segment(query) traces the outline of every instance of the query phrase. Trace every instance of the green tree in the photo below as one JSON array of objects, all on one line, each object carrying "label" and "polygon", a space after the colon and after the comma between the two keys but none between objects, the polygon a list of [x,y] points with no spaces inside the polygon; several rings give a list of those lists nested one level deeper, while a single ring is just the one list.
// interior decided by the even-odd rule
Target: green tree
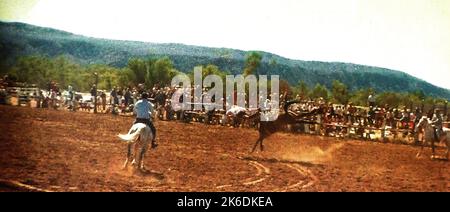
[{"label": "green tree", "polygon": [[246,58],[244,71],[243,75],[246,76],[252,74],[257,74],[257,70],[260,66],[262,58],[262,56],[260,53],[256,52],[250,52],[247,56]]},{"label": "green tree", "polygon": [[158,59],[152,58],[150,58],[145,61],[146,74],[145,81],[145,85],[148,87],[153,87],[156,82],[157,82],[157,77],[156,79],[154,68],[155,70],[155,64],[157,60]]},{"label": "green tree", "polygon": [[420,96],[420,93],[415,93],[415,92],[413,93],[409,93],[399,94],[399,95],[401,98],[401,103],[399,103],[403,106],[405,106],[408,108],[414,109],[412,108],[415,106],[417,106],[421,104],[422,100]]},{"label": "green tree", "polygon": [[18,59],[17,63],[11,69],[10,74],[14,76],[18,81],[23,82],[34,83],[41,87],[45,87],[51,79],[55,77],[55,72],[49,59],[45,57],[41,56],[26,56]]},{"label": "green tree", "polygon": [[135,83],[137,84],[141,83],[145,83],[147,75],[148,69],[149,69],[148,66],[144,60],[137,58],[131,58],[128,62],[127,68],[132,71],[135,78]]},{"label": "green tree", "polygon": [[291,87],[287,81],[285,80],[280,80],[279,83],[279,90],[280,94],[282,94],[286,100],[288,100],[292,99],[292,95],[293,93]]},{"label": "green tree", "polygon": [[329,92],[327,88],[325,86],[318,83],[316,85],[311,92],[310,95],[311,98],[319,98],[321,97],[328,101],[329,97]]},{"label": "green tree", "polygon": [[423,90],[417,90],[414,92],[413,93],[418,99],[423,100],[427,97],[426,96]]},{"label": "green tree", "polygon": [[151,86],[158,84],[160,86],[165,86],[170,84],[172,78],[175,74],[176,72],[173,68],[173,63],[168,57],[164,57],[155,61],[153,67],[154,68],[149,70],[152,74],[153,72],[154,80],[150,85]]},{"label": "green tree", "polygon": [[202,67],[202,79],[209,75],[216,75],[220,77],[224,82],[226,78],[226,76],[228,72],[220,70],[218,66],[210,64],[207,65]]},{"label": "green tree", "polygon": [[305,99],[308,95],[310,91],[309,92],[309,88],[307,84],[302,80],[300,80],[296,88],[295,89],[297,93],[300,97],[301,99]]},{"label": "green tree", "polygon": [[351,94],[350,101],[356,105],[364,106],[368,106],[368,102],[367,102],[369,94],[374,94],[374,92],[373,88],[367,88],[365,89],[360,89]]},{"label": "green tree", "polygon": [[350,98],[350,96],[346,85],[341,82],[337,80],[334,80],[332,84],[332,95],[334,100],[338,103],[343,104],[347,104]]},{"label": "green tree", "polygon": [[398,108],[400,105],[401,100],[401,96],[399,94],[392,92],[384,92],[377,95],[376,100],[379,104],[381,106],[385,106]]}]

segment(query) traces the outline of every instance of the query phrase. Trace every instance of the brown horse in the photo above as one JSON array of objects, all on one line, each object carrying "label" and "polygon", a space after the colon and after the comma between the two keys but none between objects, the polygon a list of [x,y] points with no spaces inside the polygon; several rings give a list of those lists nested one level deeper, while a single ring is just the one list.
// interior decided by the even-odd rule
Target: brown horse
[{"label": "brown horse", "polygon": [[316,122],[306,119],[311,116],[319,113],[323,108],[319,108],[312,111],[308,113],[297,114],[291,113],[293,112],[288,111],[289,106],[296,103],[300,103],[297,101],[288,101],[284,106],[284,114],[279,114],[278,118],[274,121],[260,121],[259,132],[259,137],[255,144],[254,144],[253,148],[251,152],[253,153],[258,145],[260,145],[260,149],[262,152],[264,148],[263,143],[264,139],[277,132],[282,131],[286,129],[288,125],[292,125],[300,123],[316,124]]}]

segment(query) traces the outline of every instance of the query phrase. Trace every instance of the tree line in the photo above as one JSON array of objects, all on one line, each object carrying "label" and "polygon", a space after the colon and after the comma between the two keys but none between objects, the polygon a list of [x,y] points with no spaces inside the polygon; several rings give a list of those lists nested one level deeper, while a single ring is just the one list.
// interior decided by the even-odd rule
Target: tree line
[{"label": "tree line", "polygon": [[165,57],[161,58],[150,58],[146,59],[136,58],[131,58],[128,62],[127,66],[123,68],[117,68],[112,66],[101,64],[95,64],[83,66],[63,56],[51,58],[39,55],[28,56],[20,57],[14,65],[2,74],[8,74],[9,78],[15,81],[24,82],[31,84],[35,84],[41,88],[46,88],[50,81],[54,81],[62,88],[67,88],[70,84],[75,90],[84,92],[89,91],[94,83],[94,73],[97,73],[99,77],[98,85],[98,89],[109,90],[116,86],[124,87],[135,86],[142,83],[148,87],[152,87],[156,85],[165,85],[170,84],[171,78],[180,72],[173,68],[173,64],[171,60]]},{"label": "tree line", "polygon": [[352,91],[348,89],[348,86],[338,80],[334,80],[330,89],[323,85],[318,83],[313,87],[309,87],[304,81],[300,81],[293,89],[292,93],[303,99],[315,99],[320,97],[324,99],[325,101],[343,105],[351,103],[360,106],[368,106],[368,98],[371,94],[375,96],[377,105],[384,107],[385,106],[392,108],[411,108],[419,107],[432,108],[436,106],[443,107],[447,104],[448,109],[450,105],[446,99],[441,98],[437,98],[430,96],[426,96],[424,92],[420,90],[413,92],[395,92],[391,91],[377,92],[372,88],[359,89]]}]

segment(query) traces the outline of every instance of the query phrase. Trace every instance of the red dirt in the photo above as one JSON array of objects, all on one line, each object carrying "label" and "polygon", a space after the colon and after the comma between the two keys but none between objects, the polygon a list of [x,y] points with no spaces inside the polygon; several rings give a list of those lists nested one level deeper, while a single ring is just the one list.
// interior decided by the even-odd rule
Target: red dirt
[{"label": "red dirt", "polygon": [[[248,154],[257,137],[257,131],[250,129],[237,129],[219,126],[208,126],[197,123],[189,124],[174,122],[156,121],[159,146],[156,150],[149,150],[146,155],[145,166],[152,171],[145,173],[135,173],[121,169],[126,153],[126,145],[117,138],[117,133],[126,133],[134,120],[129,117],[27,108],[0,105],[0,179],[15,181],[41,189],[56,191],[450,191],[450,163],[446,161],[433,161],[429,159],[430,149],[426,150],[421,159],[415,157],[419,147],[404,145],[363,141],[347,141],[331,138],[281,133],[277,133],[265,141],[266,148],[263,153]],[[0,191],[13,191],[16,189],[0,185]],[[439,154],[443,155],[443,149],[439,149]]]}]

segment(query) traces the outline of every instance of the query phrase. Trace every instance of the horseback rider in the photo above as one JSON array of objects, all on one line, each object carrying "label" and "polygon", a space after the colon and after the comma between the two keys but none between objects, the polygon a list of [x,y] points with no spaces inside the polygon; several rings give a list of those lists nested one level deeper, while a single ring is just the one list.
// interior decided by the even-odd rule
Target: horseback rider
[{"label": "horseback rider", "polygon": [[431,123],[434,129],[434,135],[435,141],[438,141],[439,138],[442,133],[443,127],[443,119],[441,114],[440,113],[440,109],[435,109],[435,111],[431,120]]},{"label": "horseback rider", "polygon": [[147,125],[151,130],[153,135],[152,146],[151,144],[152,149],[157,147],[156,140],[156,128],[155,128],[151,119],[151,116],[154,112],[154,107],[152,103],[148,101],[148,93],[144,92],[141,95],[141,99],[135,103],[134,108],[134,112],[136,115],[136,119],[134,123],[134,124],[139,123],[143,123]]}]

